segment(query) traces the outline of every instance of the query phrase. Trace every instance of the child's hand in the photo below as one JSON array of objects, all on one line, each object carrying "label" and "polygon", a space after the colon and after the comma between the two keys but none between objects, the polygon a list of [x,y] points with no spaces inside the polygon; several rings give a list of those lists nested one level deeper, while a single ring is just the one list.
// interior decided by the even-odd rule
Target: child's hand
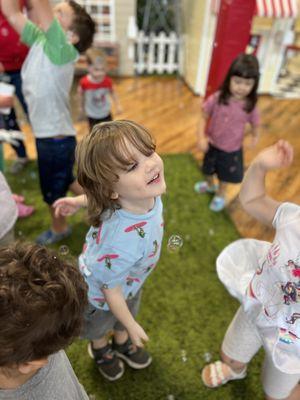
[{"label": "child's hand", "polygon": [[78,203],[77,199],[73,197],[65,197],[59,199],[54,202],[52,206],[55,210],[55,216],[58,217],[63,216],[63,217],[72,215],[76,213],[79,210],[80,206]]},{"label": "child's hand", "polygon": [[146,342],[150,339],[149,338],[142,327],[136,322],[135,323],[132,327],[128,328],[128,333],[133,344],[137,346],[138,347],[144,347],[144,342]]},{"label": "child's hand", "polygon": [[205,137],[199,139],[197,145],[198,145],[198,149],[203,152],[205,153],[207,152],[209,147],[208,142],[208,141]]},{"label": "child's hand", "polygon": [[292,163],[293,159],[293,148],[290,143],[284,140],[279,140],[276,144],[267,148],[260,153],[259,154],[254,161],[254,163],[258,163],[258,165],[267,171],[273,169],[287,167]]}]

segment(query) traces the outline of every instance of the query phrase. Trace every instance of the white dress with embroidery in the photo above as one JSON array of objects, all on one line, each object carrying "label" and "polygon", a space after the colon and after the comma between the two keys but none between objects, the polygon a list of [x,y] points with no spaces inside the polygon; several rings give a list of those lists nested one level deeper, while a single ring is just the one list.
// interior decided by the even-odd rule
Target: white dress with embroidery
[{"label": "white dress with embroidery", "polygon": [[277,210],[273,222],[276,233],[273,243],[264,242],[252,239],[244,239],[236,241],[225,248],[217,259],[217,268],[218,276],[232,295],[240,300],[246,313],[256,325],[262,339],[265,350],[271,357],[276,367],[285,373],[300,374],[300,207],[291,203],[282,203]]}]

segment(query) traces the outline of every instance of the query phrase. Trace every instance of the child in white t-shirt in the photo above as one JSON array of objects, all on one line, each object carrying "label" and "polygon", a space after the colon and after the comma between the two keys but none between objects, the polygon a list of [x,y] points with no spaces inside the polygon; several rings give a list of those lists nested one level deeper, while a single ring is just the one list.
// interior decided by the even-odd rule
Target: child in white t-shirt
[{"label": "child in white t-shirt", "polygon": [[[218,264],[218,274],[231,292],[239,298],[242,303],[227,331],[222,345],[221,356],[222,360],[208,365],[203,369],[202,376],[204,384],[209,387],[214,388],[236,379],[243,379],[246,375],[247,365],[262,345],[265,351],[265,360],[263,370],[263,386],[266,399],[296,400],[300,398],[300,387],[298,383],[300,379],[300,226],[300,206],[292,203],[280,203],[265,194],[265,178],[267,171],[291,165],[294,150],[288,142],[281,140],[276,144],[267,148],[258,155],[249,167],[243,182],[240,195],[241,202],[245,210],[262,222],[273,226],[277,230],[272,244],[251,239],[240,240],[233,243],[224,250],[218,258],[231,261]],[[237,280],[234,272],[238,272],[239,277]],[[231,258],[227,257],[230,252]]]},{"label": "child in white t-shirt", "polygon": [[111,107],[111,99],[112,99],[116,108],[116,112],[117,114],[122,112],[121,106],[117,95],[114,89],[112,79],[107,74],[107,69],[105,56],[101,49],[91,48],[86,52],[86,56],[88,64],[88,74],[81,78],[79,82],[78,93],[81,99],[81,105],[82,111],[88,118],[90,130],[98,123],[110,121],[112,120]]}]

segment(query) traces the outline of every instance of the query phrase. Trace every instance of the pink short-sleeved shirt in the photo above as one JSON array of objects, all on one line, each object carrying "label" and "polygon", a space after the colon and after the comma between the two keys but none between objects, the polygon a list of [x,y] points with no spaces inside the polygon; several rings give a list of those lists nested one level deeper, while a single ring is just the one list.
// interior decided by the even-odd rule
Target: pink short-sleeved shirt
[{"label": "pink short-sleeved shirt", "polygon": [[210,143],[217,148],[224,151],[229,152],[237,151],[241,148],[245,131],[245,126],[248,122],[253,127],[257,127],[259,123],[259,118],[258,111],[256,107],[249,113],[244,110],[244,101],[240,101],[232,99],[229,100],[227,105],[222,104],[218,104],[219,92],[216,92],[207,99],[204,103],[202,109],[210,118],[206,132]]}]

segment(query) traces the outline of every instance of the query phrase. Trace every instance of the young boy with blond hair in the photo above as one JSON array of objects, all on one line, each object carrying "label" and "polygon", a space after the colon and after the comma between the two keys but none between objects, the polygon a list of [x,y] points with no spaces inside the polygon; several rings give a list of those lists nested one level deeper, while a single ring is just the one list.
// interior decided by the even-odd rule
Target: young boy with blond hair
[{"label": "young boy with blond hair", "polygon": [[77,267],[58,258],[55,253],[38,245],[19,243],[0,249],[0,305],[0,399],[22,400],[26,399],[35,400],[88,400],[88,396],[78,381],[63,349],[80,333],[82,322],[82,315],[87,303],[87,287]]},{"label": "young boy with blond hair", "polygon": [[36,241],[40,244],[49,244],[57,242],[70,235],[71,231],[64,217],[55,217],[52,205],[55,200],[65,195],[68,189],[78,194],[83,192],[73,176],[74,155],[76,143],[75,137],[76,133],[71,120],[69,100],[69,94],[73,80],[74,66],[80,52],[84,51],[91,45],[95,29],[95,25],[91,18],[82,7],[72,0],[59,2],[52,11],[49,0],[31,0],[31,9],[39,23],[38,26],[29,21],[20,9],[19,0],[1,0],[2,11],[12,26],[21,36],[21,40],[31,48],[22,69],[23,90],[29,111],[29,117],[36,140],[40,185],[44,200],[48,205],[52,220],[51,228],[39,236]]}]

